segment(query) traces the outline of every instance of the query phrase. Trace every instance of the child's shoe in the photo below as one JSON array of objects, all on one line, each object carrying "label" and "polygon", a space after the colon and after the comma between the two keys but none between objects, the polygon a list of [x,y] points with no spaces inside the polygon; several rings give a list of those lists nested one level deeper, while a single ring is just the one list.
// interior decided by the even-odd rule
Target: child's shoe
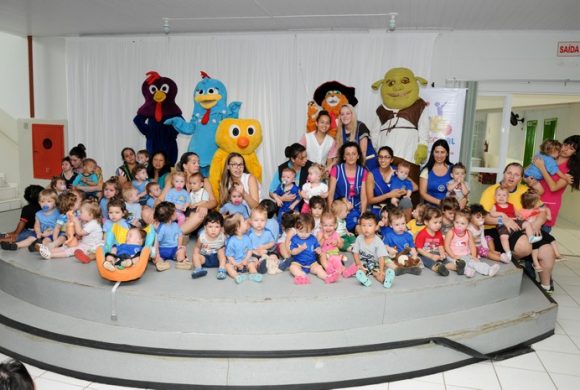
[{"label": "child's shoe", "polygon": [[466,264],[464,260],[459,259],[459,260],[456,261],[456,269],[457,275],[464,275],[466,267]]},{"label": "child's shoe", "polygon": [[358,269],[357,265],[353,263],[353,264],[346,268],[345,269],[343,272],[342,276],[345,278],[349,278],[355,275]]},{"label": "child's shoe", "polygon": [[40,240],[36,240],[28,246],[28,248],[29,252],[33,253],[34,252],[38,252],[40,249],[40,245],[42,245],[40,242]]},{"label": "child's shoe", "polygon": [[16,243],[5,242],[1,242],[3,243],[0,243],[0,247],[4,250],[16,251],[18,248]]},{"label": "child's shoe", "polygon": [[192,272],[191,277],[194,279],[206,276],[207,274],[207,270],[200,267],[201,268],[197,268]]},{"label": "child's shoe", "polygon": [[111,263],[109,261],[105,261],[103,264],[103,268],[104,268],[109,271],[116,271],[116,267]]},{"label": "child's shoe", "polygon": [[258,265],[257,270],[259,274],[265,274],[268,272],[267,263],[266,259],[264,259],[260,261]]},{"label": "child's shoe", "polygon": [[160,260],[156,262],[155,265],[157,271],[160,272],[167,270],[171,268],[171,266],[168,261]]},{"label": "child's shoe", "polygon": [[510,263],[511,261],[511,256],[506,253],[501,253],[500,256],[500,261],[503,263]]},{"label": "child's shoe", "polygon": [[372,285],[372,281],[368,277],[362,270],[358,270],[355,275],[356,279],[362,284],[366,287],[368,287]]},{"label": "child's shoe", "polygon": [[79,249],[78,249],[74,251],[74,257],[79,261],[82,263],[86,264],[90,263],[91,260],[89,256],[83,251]]},{"label": "child's shoe", "polygon": [[422,269],[419,265],[411,267],[406,268],[406,273],[418,276],[421,275],[422,271]]},{"label": "child's shoe", "polygon": [[445,266],[443,263],[436,263],[433,267],[433,271],[434,271],[440,275],[443,276],[447,276],[449,275],[449,271]]},{"label": "child's shoe", "polygon": [[331,284],[337,282],[340,276],[341,275],[337,272],[330,274],[324,279],[324,282],[327,284]]},{"label": "child's shoe", "polygon": [[235,277],[234,281],[235,279],[236,284],[240,284],[247,280],[247,275],[245,274],[239,274]]},{"label": "child's shoe", "polygon": [[393,282],[395,278],[395,273],[392,269],[388,268],[385,274],[385,277],[383,285],[385,288],[390,289],[392,286]]},{"label": "child's shoe", "polygon": [[226,270],[223,268],[218,268],[217,274],[216,278],[219,280],[225,280],[227,275]]},{"label": "child's shoe", "polygon": [[295,276],[294,279],[294,284],[299,285],[306,285],[310,283],[310,281],[308,277],[306,276]]},{"label": "child's shoe", "polygon": [[193,268],[193,264],[192,261],[187,258],[186,258],[182,261],[177,261],[176,264],[175,268],[178,269],[186,270],[190,270]]},{"label": "child's shoe", "polygon": [[255,274],[251,274],[249,275],[249,279],[254,282],[258,283],[262,282],[263,278],[262,274],[257,273]]},{"label": "child's shoe", "polygon": [[488,275],[491,277],[495,276],[499,271],[500,270],[500,266],[499,264],[495,264],[491,266],[490,266]]},{"label": "child's shoe", "polygon": [[[464,275],[469,278],[470,278],[474,277],[476,272],[475,269],[471,268],[472,267],[468,267],[464,269]],[[458,274],[459,276],[459,271]]]},{"label": "child's shoe", "polygon": [[288,269],[291,264],[291,260],[290,258],[288,259],[284,259],[279,263],[278,267],[281,271],[285,271]]},{"label": "child's shoe", "polygon": [[51,254],[49,248],[41,244],[39,246],[39,252],[42,258],[45,259],[49,259],[51,258]]}]

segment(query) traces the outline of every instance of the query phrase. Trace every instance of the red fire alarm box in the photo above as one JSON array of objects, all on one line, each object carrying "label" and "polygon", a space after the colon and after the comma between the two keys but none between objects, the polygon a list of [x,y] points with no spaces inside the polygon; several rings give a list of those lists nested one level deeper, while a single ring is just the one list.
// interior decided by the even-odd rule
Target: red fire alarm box
[{"label": "red fire alarm box", "polygon": [[40,124],[36,123],[32,125],[33,177],[39,179],[50,179],[54,176],[60,175],[61,171],[61,161],[64,156],[64,125],[50,124]]}]

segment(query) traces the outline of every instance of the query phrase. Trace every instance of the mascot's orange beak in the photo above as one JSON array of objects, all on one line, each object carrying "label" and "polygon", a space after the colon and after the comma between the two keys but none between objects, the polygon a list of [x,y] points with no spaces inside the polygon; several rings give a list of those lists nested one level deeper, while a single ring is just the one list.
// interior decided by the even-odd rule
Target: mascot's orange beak
[{"label": "mascot's orange beak", "polygon": [[250,142],[248,138],[243,136],[238,138],[237,143],[238,147],[242,148],[240,149],[245,149],[249,144]]},{"label": "mascot's orange beak", "polygon": [[163,92],[159,90],[157,90],[154,95],[153,98],[154,101],[158,103],[163,102],[166,98],[166,94]]}]

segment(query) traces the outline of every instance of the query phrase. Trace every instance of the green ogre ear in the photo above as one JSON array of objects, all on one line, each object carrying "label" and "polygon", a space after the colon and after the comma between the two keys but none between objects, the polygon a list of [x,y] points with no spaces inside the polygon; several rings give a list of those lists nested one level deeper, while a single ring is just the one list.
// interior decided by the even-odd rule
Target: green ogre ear
[{"label": "green ogre ear", "polygon": [[426,86],[428,84],[427,80],[421,77],[415,77],[415,78],[422,86]]},{"label": "green ogre ear", "polygon": [[372,89],[374,90],[378,90],[383,82],[384,80],[382,79],[377,81],[372,84]]}]

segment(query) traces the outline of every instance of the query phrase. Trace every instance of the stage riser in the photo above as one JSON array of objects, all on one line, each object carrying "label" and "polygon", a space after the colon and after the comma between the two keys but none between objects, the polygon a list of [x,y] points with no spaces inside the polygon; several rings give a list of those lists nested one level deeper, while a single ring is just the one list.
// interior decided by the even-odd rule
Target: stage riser
[{"label": "stage riser", "polygon": [[[191,295],[177,297],[173,294],[150,294],[142,291],[138,293],[130,285],[122,285],[117,292],[117,321],[111,321],[111,285],[104,281],[99,288],[49,277],[0,261],[0,288],[8,294],[45,309],[73,317],[119,326],[144,329],[215,334],[269,334],[337,331],[356,328],[371,327],[439,314],[450,313],[512,298],[520,294],[521,272],[510,265],[494,278],[479,277],[469,280],[451,274],[444,283],[432,288],[386,290],[376,284],[370,288],[362,288],[355,279],[341,280],[354,292],[337,298],[332,295],[309,295],[302,290],[300,294],[283,298],[269,297],[266,292],[262,298],[238,296],[210,299],[198,299],[195,291],[204,285],[191,283]],[[228,289],[259,288],[266,289],[270,283],[287,282],[287,275],[277,275],[267,279],[262,286],[232,286],[231,282],[222,282],[206,279],[202,283],[218,283]],[[423,276],[404,275],[405,282],[420,283]],[[346,286],[325,286],[331,291]],[[150,274],[148,278],[163,277],[159,274]],[[87,272],[95,264],[89,264],[83,271]]]}]

